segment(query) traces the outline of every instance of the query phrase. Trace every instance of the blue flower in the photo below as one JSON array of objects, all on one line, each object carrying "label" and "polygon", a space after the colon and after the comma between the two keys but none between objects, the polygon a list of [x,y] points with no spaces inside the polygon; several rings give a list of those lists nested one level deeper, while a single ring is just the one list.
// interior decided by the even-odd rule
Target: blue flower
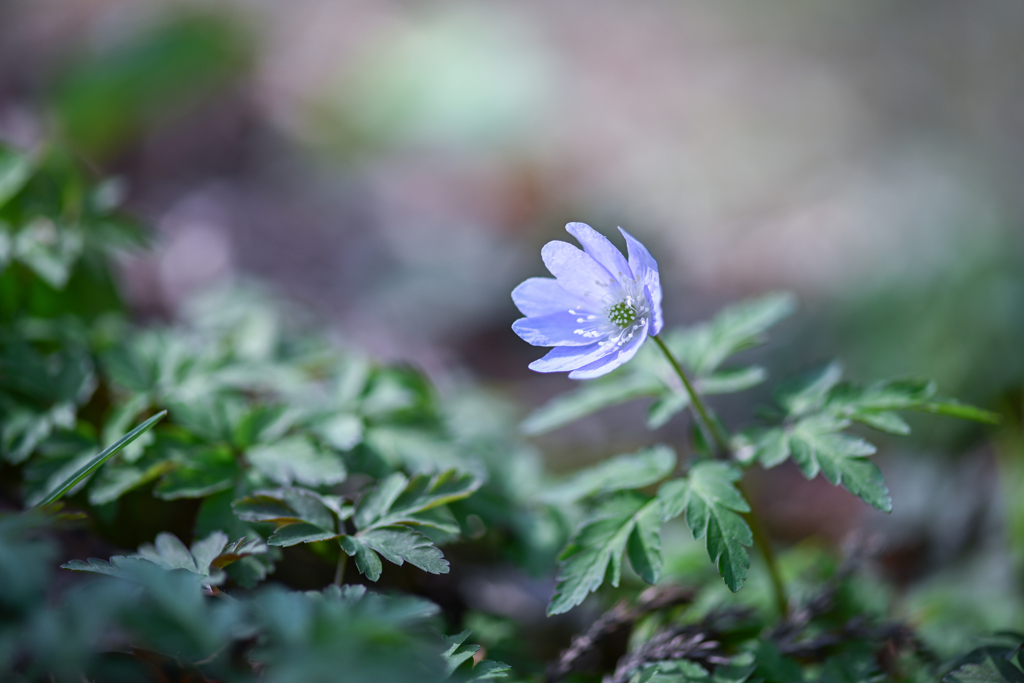
[{"label": "blue flower", "polygon": [[663,325],[661,306],[662,292],[657,264],[647,249],[627,232],[619,228],[627,243],[628,261],[608,239],[584,223],[569,223],[566,228],[583,246],[583,251],[566,242],[552,241],[544,246],[541,253],[545,265],[555,278],[529,278],[512,291],[513,302],[526,317],[513,323],[513,330],[531,345],[555,347],[545,356],[528,366],[538,372],[568,372],[571,379],[595,378],[612,371],[632,358],[649,335],[658,335]]}]

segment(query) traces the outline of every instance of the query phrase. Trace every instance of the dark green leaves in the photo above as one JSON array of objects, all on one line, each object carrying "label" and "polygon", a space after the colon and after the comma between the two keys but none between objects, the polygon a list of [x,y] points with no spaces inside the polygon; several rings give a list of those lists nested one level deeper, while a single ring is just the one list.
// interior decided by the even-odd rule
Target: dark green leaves
[{"label": "dark green leaves", "polygon": [[430,539],[414,527],[428,527],[449,534],[458,533],[459,527],[449,515],[444,514],[440,506],[466,498],[478,488],[481,482],[473,476],[452,469],[433,475],[420,474],[410,479],[400,473],[392,474],[364,495],[357,506],[353,518],[357,533],[340,538],[341,549],[354,558],[359,571],[375,582],[380,577],[381,567],[379,556],[398,565],[408,562],[426,571],[437,574],[448,573],[448,563]]},{"label": "dark green leaves", "polygon": [[398,524],[426,525],[446,530],[451,527],[426,513],[435,508],[467,497],[479,487],[481,482],[472,475],[453,470],[448,470],[434,475],[422,474],[409,478],[400,473],[390,475],[367,493],[357,505],[353,519],[357,528],[363,531]]},{"label": "dark green leaves", "polygon": [[[288,488],[260,492],[233,502],[234,513],[244,521],[273,523],[277,528],[268,540],[269,545],[286,546],[337,538],[344,552],[354,558],[358,569],[371,580],[378,580],[382,568],[380,557],[399,565],[408,562],[430,573],[448,573],[448,563],[432,540],[417,529],[425,526],[445,534],[457,534],[460,528],[442,506],[468,497],[482,482],[470,475],[450,470],[433,475],[421,474],[410,479],[400,473],[391,474],[366,492],[354,510],[337,497],[319,494],[306,489]],[[343,522],[351,517],[357,531],[348,535]]]},{"label": "dark green leaves", "polygon": [[237,516],[244,521],[273,523],[278,527],[268,540],[269,545],[288,546],[300,543],[327,540],[339,537],[345,532],[341,523],[352,515],[352,507],[343,505],[339,498],[321,495],[305,489],[287,488],[274,491],[263,491],[234,502],[233,507]]},{"label": "dark green leaves", "polygon": [[[707,324],[667,331],[663,336],[667,345],[689,371],[696,390],[705,395],[742,391],[764,381],[766,373],[758,366],[722,370],[721,365],[730,355],[761,344],[764,331],[794,311],[795,301],[791,294],[775,293],[727,308]],[[537,434],[552,430],[604,408],[638,398],[648,396],[656,398],[648,416],[648,426],[653,429],[660,427],[688,405],[689,399],[674,372],[653,344],[646,344],[633,361],[605,377],[585,383],[579,390],[558,397],[529,416],[521,426],[527,434]]]},{"label": "dark green leaves", "polygon": [[657,493],[661,506],[661,518],[666,521],[683,513],[695,539],[705,538],[709,558],[715,563],[727,585],[734,593],[742,587],[750,565],[749,554],[744,546],[750,546],[753,541],[750,528],[738,513],[750,512],[749,506],[733,483],[741,478],[742,472],[733,465],[721,462],[702,461],[695,464],[686,477],[666,482]]},{"label": "dark green leaves", "polygon": [[1024,683],[1024,646],[1021,642],[1019,634],[1011,633],[1002,633],[993,638],[993,642],[977,648],[957,660],[952,666],[952,670],[942,678],[942,683]]},{"label": "dark green leaves", "polygon": [[614,586],[618,586],[621,574],[621,558],[628,545],[628,555],[633,568],[647,581],[652,583],[657,580],[661,567],[659,506],[656,499],[631,491],[621,491],[613,494],[594,508],[586,517],[566,547],[558,557],[561,562],[556,590],[548,609],[548,615],[563,613],[578,605],[607,579]]},{"label": "dark green leaves", "polygon": [[500,680],[507,678],[510,667],[504,663],[491,660],[484,660],[473,666],[472,661],[475,654],[480,650],[480,646],[475,644],[465,645],[464,643],[470,634],[469,629],[461,633],[444,638],[444,642],[447,648],[442,655],[450,679],[464,683],[472,683],[477,681]]}]

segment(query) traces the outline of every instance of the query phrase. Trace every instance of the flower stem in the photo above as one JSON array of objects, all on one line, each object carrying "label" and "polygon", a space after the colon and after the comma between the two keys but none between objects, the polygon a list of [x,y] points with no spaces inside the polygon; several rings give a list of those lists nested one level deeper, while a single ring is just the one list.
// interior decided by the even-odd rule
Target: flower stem
[{"label": "flower stem", "polygon": [[758,548],[765,560],[773,590],[776,607],[781,617],[785,619],[788,615],[788,601],[785,589],[772,547],[753,505],[752,499],[742,481],[738,482],[738,488],[752,510],[743,515],[751,529],[754,543]]},{"label": "flower stem", "polygon": [[692,405],[704,426],[712,436],[717,445],[717,449],[725,453],[729,453],[728,439],[722,432],[717,422],[711,419],[707,410],[702,400],[691,384],[684,371],[667,346],[659,336],[653,336],[654,340],[658,345],[682,382],[687,391]]},{"label": "flower stem", "polygon": [[[772,548],[754,508],[752,500],[741,481],[739,485],[741,493],[751,507],[750,512],[744,515],[751,529],[754,541],[765,560],[772,584],[777,609],[783,618],[788,614],[788,601]],[[662,339],[658,335],[653,338],[681,380],[689,396],[691,404],[703,426],[712,436],[719,452],[730,454],[729,439],[723,432],[718,422],[712,419],[700,396],[693,387],[679,363]]]},{"label": "flower stem", "polygon": [[335,585],[340,587],[343,583],[348,556],[342,549],[338,562],[334,582]]}]

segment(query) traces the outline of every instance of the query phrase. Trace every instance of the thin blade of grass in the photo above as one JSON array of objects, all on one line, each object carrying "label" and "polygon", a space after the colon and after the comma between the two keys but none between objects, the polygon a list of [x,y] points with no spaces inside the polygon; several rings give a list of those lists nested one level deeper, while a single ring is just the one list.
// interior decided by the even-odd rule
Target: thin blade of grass
[{"label": "thin blade of grass", "polygon": [[145,421],[119,440],[104,450],[56,488],[53,492],[40,502],[33,506],[34,510],[53,503],[57,501],[76,485],[100,467],[110,458],[118,453],[126,446],[151,428],[168,413],[164,410]]}]

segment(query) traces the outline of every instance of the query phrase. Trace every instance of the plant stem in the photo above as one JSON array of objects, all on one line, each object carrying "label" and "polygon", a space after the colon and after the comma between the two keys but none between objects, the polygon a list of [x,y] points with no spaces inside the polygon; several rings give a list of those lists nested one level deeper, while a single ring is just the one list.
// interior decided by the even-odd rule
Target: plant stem
[{"label": "plant stem", "polygon": [[341,551],[336,570],[334,581],[333,584],[340,587],[343,583],[344,576],[347,563],[348,555],[343,551]]},{"label": "plant stem", "polygon": [[691,384],[685,373],[674,356],[660,337],[653,336],[654,340],[658,345],[682,382],[688,393],[692,405],[704,426],[712,436],[719,450],[725,453],[729,453],[728,439],[722,432],[717,422],[712,420],[702,400]]},{"label": "plant stem", "polygon": [[788,601],[785,589],[772,547],[753,505],[753,501],[741,479],[737,484],[742,496],[746,499],[751,510],[743,515],[751,529],[754,543],[758,548],[765,560],[773,590],[776,607],[781,617],[785,619],[788,615]]},{"label": "plant stem", "polygon": [[[788,614],[788,602],[773,550],[753,506],[751,498],[740,480],[739,487],[741,493],[751,507],[750,512],[744,515],[751,529],[754,542],[764,558],[768,569],[773,589],[776,605],[782,618]],[[718,422],[712,419],[700,396],[693,387],[678,361],[660,337],[654,335],[653,338],[681,380],[689,396],[691,404],[704,428],[711,434],[719,451],[726,454],[731,454],[728,437],[723,432]]]}]

